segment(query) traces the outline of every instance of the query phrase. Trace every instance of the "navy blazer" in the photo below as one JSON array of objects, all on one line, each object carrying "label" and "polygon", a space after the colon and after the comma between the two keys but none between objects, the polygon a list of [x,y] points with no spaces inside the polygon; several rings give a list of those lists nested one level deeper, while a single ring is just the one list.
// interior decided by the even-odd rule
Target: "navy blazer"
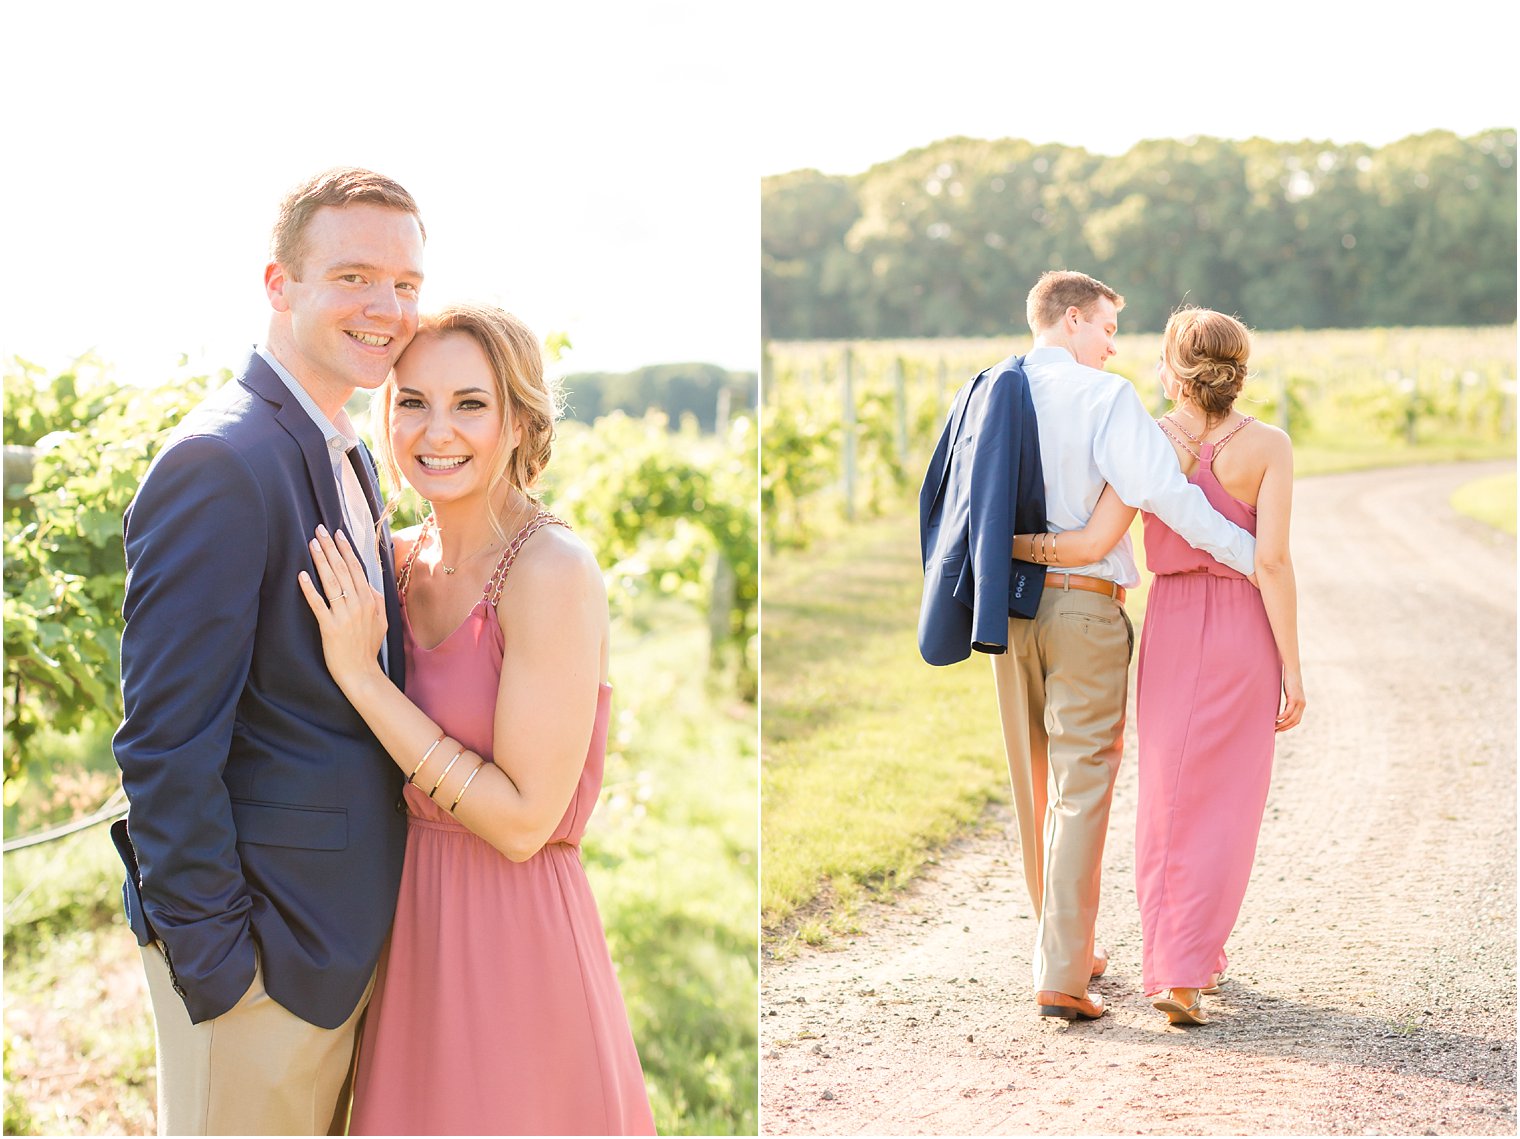
[{"label": "navy blazer", "polygon": [[[114,836],[129,868],[124,894],[129,922],[141,945],[160,939],[193,1023],[227,1012],[247,991],[260,961],[269,995],[293,1014],[328,1029],[349,1018],[368,984],[392,921],[405,843],[400,772],[326,671],[318,626],[297,583],[301,569],[316,577],[307,546],[319,522],[332,533],[344,525],[329,449],[322,433],[269,365],[253,352],[239,379],[224,386],[184,419],[153,461],[125,517],[126,587],[121,671],[125,717],[113,741],[130,807],[125,829]],[[387,640],[390,675],[400,684],[406,667],[389,537],[380,543],[389,628]],[[361,483],[374,495],[374,464],[365,451]]]},{"label": "navy blazer", "polygon": [[1035,412],[1021,357],[1011,356],[971,379],[959,392],[931,461],[920,494],[920,540],[925,578],[918,629],[919,652],[930,665],[947,665],[966,659],[972,650],[999,655],[1007,650],[1009,617],[1031,618],[1036,612],[1044,582],[1045,567],[1012,560],[1011,545],[1014,533],[1037,533],[1046,529],[1045,498]]}]

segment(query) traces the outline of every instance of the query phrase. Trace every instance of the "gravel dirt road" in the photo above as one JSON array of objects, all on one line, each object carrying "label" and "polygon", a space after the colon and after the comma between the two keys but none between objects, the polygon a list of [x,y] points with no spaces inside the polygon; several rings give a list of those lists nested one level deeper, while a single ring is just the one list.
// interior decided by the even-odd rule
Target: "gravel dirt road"
[{"label": "gravel dirt road", "polygon": [[1096,986],[1110,1007],[1101,1021],[1068,1023],[1035,1015],[1028,964],[1033,928],[1007,807],[992,810],[981,833],[960,840],[892,903],[865,912],[862,935],[762,965],[762,1129],[769,1134],[1515,1134],[1516,542],[1452,512],[1447,501],[1456,486],[1513,465],[1490,462],[1305,478],[1297,485],[1294,535],[1308,712],[1301,727],[1281,737],[1253,878],[1231,943],[1231,973],[1205,1027],[1173,1028],[1145,1001],[1139,978],[1140,934],[1132,881],[1136,778],[1132,734],[1116,790],[1098,931],[1113,961]]}]

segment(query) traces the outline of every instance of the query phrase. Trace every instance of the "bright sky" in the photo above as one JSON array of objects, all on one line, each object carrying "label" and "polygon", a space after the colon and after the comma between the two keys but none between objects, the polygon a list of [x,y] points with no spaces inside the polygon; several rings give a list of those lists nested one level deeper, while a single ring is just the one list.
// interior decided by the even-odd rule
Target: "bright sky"
[{"label": "bright sky", "polygon": [[948,135],[1031,138],[1118,154],[1142,138],[1209,135],[1381,143],[1436,127],[1466,134],[1520,120],[1508,51],[1517,28],[1507,6],[1479,3],[1397,15],[1389,4],[1291,0],[1232,4],[994,0],[746,0],[728,4],[627,0],[369,2],[9,3],[0,19],[10,111],[5,115],[0,350],[53,365],[93,346],[128,378],[148,380],[172,370],[181,352],[208,366],[232,365],[268,324],[261,277],[274,207],[290,184],[330,164],[364,164],[396,178],[417,196],[429,231],[424,307],[467,296],[503,303],[541,333],[567,331],[574,345],[561,370],[621,369],[690,359],[754,369],[759,330],[759,177],[805,166],[848,174]]},{"label": "bright sky", "polygon": [[812,167],[831,173],[857,173],[909,150],[954,135],[1076,145],[1101,154],[1121,154],[1142,139],[1199,136],[1382,143],[1440,127],[1465,135],[1518,124],[1520,95],[1509,61],[1518,29],[1515,4],[1486,0],[1438,6],[1352,0],[1077,0],[956,0],[829,3],[824,0],[771,0],[765,5],[768,81],[760,101],[771,123],[787,127],[761,131],[754,157],[765,175]]},{"label": "bright sky", "polygon": [[540,333],[567,331],[574,345],[561,370],[626,369],[646,364],[697,360],[754,370],[758,353],[758,173],[729,107],[745,96],[753,76],[717,51],[727,23],[708,15],[722,6],[693,3],[330,1],[11,3],[0,18],[8,108],[5,117],[0,352],[52,363],[94,346],[128,378],[150,379],[173,369],[182,351],[213,366],[234,365],[269,323],[262,278],[274,208],[290,185],[333,164],[365,165],[400,181],[418,200],[428,231],[424,308],[467,296],[502,303]]}]

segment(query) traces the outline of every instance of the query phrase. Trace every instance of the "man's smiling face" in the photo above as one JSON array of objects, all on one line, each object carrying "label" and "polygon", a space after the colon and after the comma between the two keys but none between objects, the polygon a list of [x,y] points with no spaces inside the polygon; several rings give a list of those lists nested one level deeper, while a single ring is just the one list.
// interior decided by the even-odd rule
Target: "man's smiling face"
[{"label": "man's smiling face", "polygon": [[266,285],[273,307],[285,317],[275,350],[282,364],[321,402],[323,394],[340,394],[339,403],[355,388],[374,389],[386,381],[397,359],[416,332],[424,240],[416,219],[410,213],[378,204],[358,203],[343,207],[325,207],[315,212],[302,235],[298,268],[273,263],[266,273]]}]

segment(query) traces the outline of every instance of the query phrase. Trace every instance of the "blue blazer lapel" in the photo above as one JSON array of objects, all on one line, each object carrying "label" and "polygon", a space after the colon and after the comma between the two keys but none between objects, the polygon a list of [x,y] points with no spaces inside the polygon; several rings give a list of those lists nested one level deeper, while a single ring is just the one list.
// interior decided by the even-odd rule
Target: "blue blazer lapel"
[{"label": "blue blazer lapel", "polygon": [[[311,418],[282,381],[255,350],[243,370],[243,383],[274,407],[274,418],[291,436],[299,446],[322,524],[333,534],[346,527],[327,442]],[[401,688],[405,677],[404,643],[391,544],[387,533],[379,546],[388,625],[386,642],[390,678]],[[358,473],[374,518],[379,519],[382,507],[378,495],[378,479],[373,459],[361,442],[360,449],[364,469]],[[314,534],[304,534],[306,540]]]},{"label": "blue blazer lapel", "polygon": [[[319,511],[320,520],[331,534],[344,527],[343,515],[327,443],[321,432],[281,379],[255,350],[243,372],[243,382],[260,397],[275,406],[274,417],[299,445]],[[309,539],[315,535],[309,534],[304,538]]]}]

